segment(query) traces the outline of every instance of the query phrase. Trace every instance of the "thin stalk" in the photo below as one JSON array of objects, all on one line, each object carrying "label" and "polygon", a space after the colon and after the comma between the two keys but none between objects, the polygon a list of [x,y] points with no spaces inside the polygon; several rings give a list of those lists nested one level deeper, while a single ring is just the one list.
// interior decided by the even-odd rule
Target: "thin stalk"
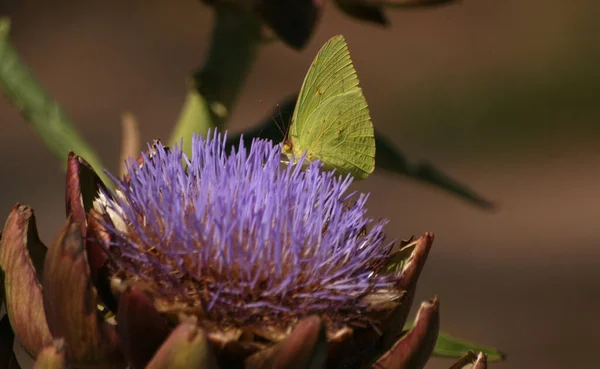
[{"label": "thin stalk", "polygon": [[91,147],[77,131],[75,126],[58,103],[45,91],[36,78],[21,59],[17,51],[9,40],[10,20],[6,18],[0,18],[0,86],[7,97],[19,110],[24,117],[26,122],[31,126],[48,148],[60,161],[65,171],[69,151],[73,151],[92,165],[105,183],[109,183],[108,179],[103,172],[104,167],[95,151]]},{"label": "thin stalk", "polygon": [[260,20],[252,12],[226,5],[215,5],[216,18],[207,59],[202,67],[197,70],[193,75],[190,88],[179,119],[175,127],[170,140],[171,145],[183,141],[185,152],[189,153],[192,133],[206,134],[209,129],[216,128],[220,129],[224,128],[249,71],[256,59],[258,49],[261,42],[261,29]]}]

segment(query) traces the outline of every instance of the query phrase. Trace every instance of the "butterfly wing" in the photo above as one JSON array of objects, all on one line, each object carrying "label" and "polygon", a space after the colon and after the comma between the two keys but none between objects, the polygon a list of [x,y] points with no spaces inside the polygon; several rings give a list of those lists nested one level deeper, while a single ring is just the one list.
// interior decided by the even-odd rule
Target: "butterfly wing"
[{"label": "butterfly wing", "polygon": [[329,168],[334,168],[343,173],[349,173],[358,178],[364,178],[373,172],[375,163],[375,142],[373,128],[366,100],[359,86],[359,82],[353,65],[345,39],[341,36],[336,36],[327,42],[320,50],[305,78],[292,119],[288,140],[292,142],[294,155],[301,156],[305,150],[309,159],[319,159]]}]

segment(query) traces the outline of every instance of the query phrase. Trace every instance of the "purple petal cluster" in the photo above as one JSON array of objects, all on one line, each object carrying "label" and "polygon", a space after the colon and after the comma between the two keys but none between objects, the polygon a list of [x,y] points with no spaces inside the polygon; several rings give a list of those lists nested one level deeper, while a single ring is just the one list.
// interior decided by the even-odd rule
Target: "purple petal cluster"
[{"label": "purple petal cluster", "polygon": [[112,237],[111,254],[127,277],[147,282],[164,295],[201,306],[205,313],[220,321],[244,324],[260,318],[277,319],[283,315],[297,316],[316,313],[335,318],[362,314],[370,308],[369,297],[389,294],[396,284],[398,276],[378,273],[388,259],[391,245],[385,242],[383,230],[385,221],[375,222],[366,215],[367,194],[348,193],[353,178],[322,171],[318,161],[303,165],[281,164],[281,146],[265,140],[254,140],[248,151],[241,141],[238,149],[226,149],[226,136],[215,133],[207,138],[194,136],[191,160],[177,147],[169,149],[157,144],[141,166],[132,160],[128,164],[128,178],[120,180],[112,177],[117,184],[117,195],[104,206],[119,219],[106,226]]}]

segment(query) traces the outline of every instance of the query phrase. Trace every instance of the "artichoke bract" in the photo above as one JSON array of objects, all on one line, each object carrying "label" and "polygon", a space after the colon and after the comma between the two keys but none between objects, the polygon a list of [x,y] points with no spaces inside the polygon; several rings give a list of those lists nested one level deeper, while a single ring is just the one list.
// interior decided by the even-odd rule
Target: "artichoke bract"
[{"label": "artichoke bract", "polygon": [[[349,191],[353,178],[324,170],[318,160],[307,165],[281,164],[281,147],[265,140],[254,140],[250,146],[227,149],[225,136],[215,132],[206,137],[194,136],[191,158],[186,156],[179,147],[168,148],[156,141],[137,161],[129,160],[125,177],[113,177],[115,190],[108,190],[84,159],[70,153],[67,177],[67,223],[45,255],[31,252],[42,244],[37,237],[26,237],[27,232],[36,232],[32,209],[16,205],[4,229],[0,254],[8,315],[16,338],[33,358],[38,358],[38,367],[123,368],[423,368],[433,349],[439,329],[439,303],[437,298],[422,303],[411,331],[403,331],[420,273],[433,241],[432,234],[396,244],[385,239],[384,222],[367,217],[367,195]],[[472,354],[456,364],[461,366],[485,364],[485,359]]]}]

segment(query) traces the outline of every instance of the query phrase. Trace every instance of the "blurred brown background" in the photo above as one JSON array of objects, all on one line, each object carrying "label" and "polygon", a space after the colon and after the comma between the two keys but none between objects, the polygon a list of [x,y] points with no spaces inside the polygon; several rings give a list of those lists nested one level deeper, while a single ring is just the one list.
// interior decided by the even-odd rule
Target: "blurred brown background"
[{"label": "blurred brown background", "polygon": [[[535,0],[464,0],[461,4],[430,10],[390,11],[391,27],[384,29],[351,21],[330,4],[308,48],[299,53],[276,43],[264,48],[247,82],[234,113],[232,129],[239,131],[266,117],[260,99],[269,107],[300,87],[304,73],[321,44],[333,34],[343,33],[347,38],[377,128],[389,136],[412,159],[426,159],[501,204],[497,212],[485,212],[440,191],[402,178],[379,174],[357,187],[371,192],[371,214],[390,218],[390,236],[403,238],[426,231],[436,232],[436,242],[420,284],[419,296],[422,300],[437,294],[441,300],[443,329],[464,338],[500,347],[510,356],[495,368],[567,368],[600,367],[592,357],[600,344],[600,281],[600,39],[600,4],[592,0],[551,1]],[[12,16],[12,39],[24,59],[55,98],[59,100],[111,170],[116,171],[120,135],[119,115],[126,109],[136,113],[145,139],[167,138],[185,96],[184,78],[204,60],[213,14],[197,1],[11,1],[0,4],[1,14]],[[58,164],[5,98],[0,101],[0,211],[6,215],[16,201],[35,207],[42,238],[49,244],[64,220],[63,190],[64,176]],[[451,361],[438,359],[431,363],[430,368],[447,368]]]}]

